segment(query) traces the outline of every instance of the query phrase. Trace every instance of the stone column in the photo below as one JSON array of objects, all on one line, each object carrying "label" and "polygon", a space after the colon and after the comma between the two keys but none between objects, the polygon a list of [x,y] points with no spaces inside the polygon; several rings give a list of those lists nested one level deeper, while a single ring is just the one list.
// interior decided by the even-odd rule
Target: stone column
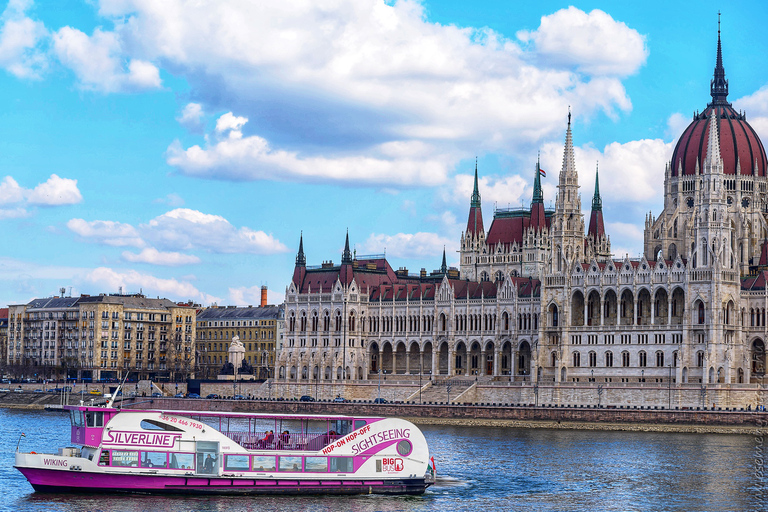
[{"label": "stone column", "polygon": [[601,327],[605,325],[605,318],[604,314],[605,308],[605,299],[603,295],[601,295],[600,300],[600,325]]},{"label": "stone column", "polygon": [[500,374],[501,349],[494,347],[494,351],[493,372],[493,376],[499,376]]},{"label": "stone column", "polygon": [[633,320],[632,325],[638,325],[637,321],[638,321],[637,313],[638,307],[638,301],[636,295],[633,299]]}]

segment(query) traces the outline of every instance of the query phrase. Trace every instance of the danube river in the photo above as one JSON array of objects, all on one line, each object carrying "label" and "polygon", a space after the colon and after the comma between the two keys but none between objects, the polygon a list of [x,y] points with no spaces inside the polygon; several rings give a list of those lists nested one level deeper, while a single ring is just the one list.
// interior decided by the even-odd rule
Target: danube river
[{"label": "danube river", "polygon": [[753,435],[737,435],[506,429],[502,428],[427,426],[422,428],[437,463],[438,483],[420,497],[362,496],[358,497],[221,497],[86,495],[55,495],[35,493],[20,473],[13,469],[13,455],[20,432],[27,433],[20,443],[23,451],[51,452],[69,444],[69,420],[65,414],[55,412],[0,410],[0,424],[3,428],[0,444],[0,510],[53,512],[58,511],[149,511],[154,512],[221,511],[395,511],[514,510],[537,511],[719,511],[766,510],[766,484],[762,467],[767,441]]}]

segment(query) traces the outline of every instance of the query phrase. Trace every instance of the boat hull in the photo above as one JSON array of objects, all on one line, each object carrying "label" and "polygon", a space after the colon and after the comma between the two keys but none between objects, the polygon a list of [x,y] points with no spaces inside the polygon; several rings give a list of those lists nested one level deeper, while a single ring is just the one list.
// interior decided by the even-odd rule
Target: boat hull
[{"label": "boat hull", "polygon": [[431,483],[424,478],[378,479],[292,479],[269,478],[176,476],[137,474],[138,473],[121,474],[22,467],[16,466],[37,492],[66,493],[122,493],[165,494],[288,495],[311,494],[338,495],[381,494],[415,495],[422,494]]}]

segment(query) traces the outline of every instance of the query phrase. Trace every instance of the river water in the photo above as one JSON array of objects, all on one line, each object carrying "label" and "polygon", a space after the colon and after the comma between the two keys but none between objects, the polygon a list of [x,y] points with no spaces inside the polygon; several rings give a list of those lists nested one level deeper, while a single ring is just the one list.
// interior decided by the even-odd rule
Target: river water
[{"label": "river water", "polygon": [[13,468],[13,454],[21,431],[27,435],[21,441],[23,451],[55,452],[58,447],[70,445],[68,416],[59,412],[0,410],[0,424],[4,428],[0,440],[0,511],[143,511],[160,512],[213,511],[217,512],[246,511],[314,512],[343,510],[364,512],[385,511],[523,510],[528,511],[719,511],[768,510],[768,482],[763,475],[763,456],[768,454],[768,438],[744,435],[655,433],[434,426],[422,427],[437,465],[438,482],[421,497],[362,496],[358,497],[194,497],[175,496],[61,495],[35,493],[20,473]]}]

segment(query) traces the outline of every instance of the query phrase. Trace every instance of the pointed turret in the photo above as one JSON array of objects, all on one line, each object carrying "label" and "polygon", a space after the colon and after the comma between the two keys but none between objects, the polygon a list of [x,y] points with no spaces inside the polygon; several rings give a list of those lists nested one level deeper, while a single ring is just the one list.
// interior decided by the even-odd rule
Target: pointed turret
[{"label": "pointed turret", "polygon": [[303,248],[303,230],[300,236],[300,242],[298,252],[296,258],[296,266],[306,267],[306,259]]},{"label": "pointed turret", "polygon": [[301,289],[302,284],[304,278],[306,274],[306,260],[303,248],[303,231],[300,236],[300,240],[298,252],[296,258],[296,262],[292,281],[298,289]]},{"label": "pointed turret", "polygon": [[716,65],[714,71],[714,75],[710,85],[711,91],[711,95],[713,100],[712,105],[730,105],[727,101],[728,91],[728,82],[725,78],[725,73],[723,65],[720,32],[720,15],[718,12],[718,35],[717,50]]},{"label": "pointed turret", "polygon": [[345,242],[345,246],[344,251],[342,255],[341,264],[343,265],[352,263],[352,257],[350,249],[349,240],[348,230],[347,230]]},{"label": "pointed turret", "polygon": [[598,169],[596,166],[595,190],[592,202],[592,207],[588,231],[588,237],[591,237],[594,243],[598,243],[605,234],[604,221],[602,211],[602,202],[599,190],[599,176]]},{"label": "pointed turret", "polygon": [[443,252],[441,267],[440,268],[440,273],[445,274],[447,274],[448,267],[447,267],[445,246]]},{"label": "pointed turret", "polygon": [[568,122],[565,143],[563,162],[561,174],[561,180],[565,176],[576,172],[575,159],[573,145],[571,123],[571,114],[569,110],[568,117]]},{"label": "pointed turret", "polygon": [[470,239],[484,232],[481,205],[481,199],[479,191],[477,161],[476,164],[474,178],[474,188],[472,196],[469,215],[466,232],[466,236]]},{"label": "pointed turret", "polygon": [[543,194],[541,186],[541,176],[542,172],[540,165],[540,161],[537,157],[537,162],[535,170],[534,187],[531,205],[531,209],[530,226],[538,231],[546,227],[546,219],[544,207]]}]

